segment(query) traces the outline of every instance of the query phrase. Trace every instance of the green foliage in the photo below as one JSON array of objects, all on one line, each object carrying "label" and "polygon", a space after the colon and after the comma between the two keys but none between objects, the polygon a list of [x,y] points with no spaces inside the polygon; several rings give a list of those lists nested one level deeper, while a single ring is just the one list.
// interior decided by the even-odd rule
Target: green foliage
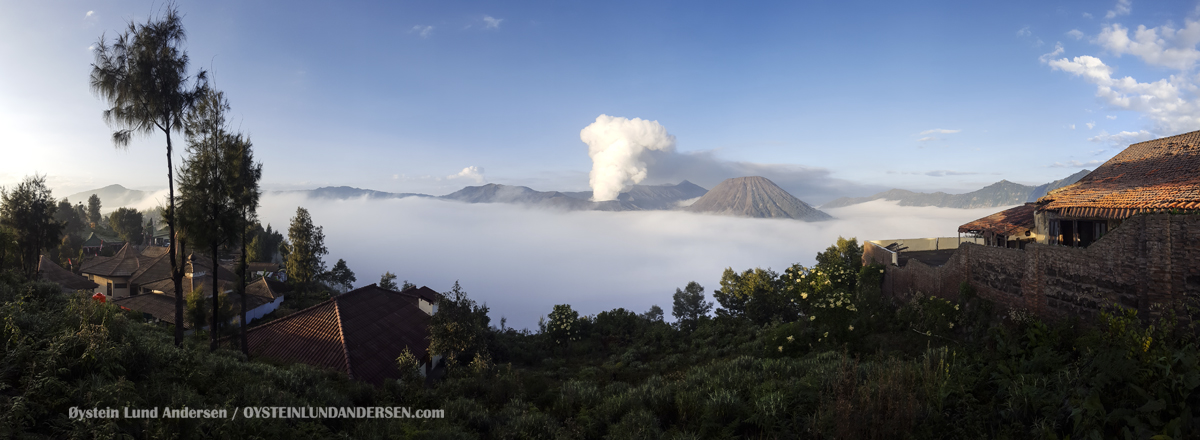
[{"label": "green foliage", "polygon": [[355,274],[348,268],[347,264],[343,259],[339,259],[332,269],[326,275],[326,279],[342,292],[347,291],[352,288],[352,283],[356,281]]},{"label": "green foliage", "polygon": [[208,325],[209,310],[209,305],[202,289],[197,288],[185,296],[186,303],[185,306],[185,316],[192,329],[199,329]]},{"label": "green foliage", "polygon": [[389,271],[382,275],[379,283],[379,287],[395,291],[401,291],[395,281],[397,276]]},{"label": "green foliage", "polygon": [[65,268],[72,265],[67,263],[69,259],[72,264],[77,269],[81,263],[83,238],[77,235],[71,234],[66,234],[54,252],[55,256],[55,261],[61,266]]},{"label": "green foliage", "polygon": [[91,228],[99,228],[102,220],[101,209],[102,206],[100,198],[96,194],[92,194],[88,199],[87,218]]},{"label": "green foliage", "polygon": [[791,299],[784,294],[778,274],[773,271],[756,268],[739,274],[728,267],[724,272],[720,282],[720,289],[714,291],[713,296],[721,306],[717,311],[718,316],[748,319],[759,326],[775,320],[791,321],[796,319],[798,310]]},{"label": "green foliage", "polygon": [[398,369],[401,374],[401,382],[405,383],[409,385],[414,385],[420,381],[421,375],[419,370],[422,363],[418,357],[411,352],[407,347],[396,360]]},{"label": "green foliage", "polygon": [[122,207],[109,214],[108,223],[114,232],[116,232],[121,240],[127,242],[134,244],[140,244],[143,240],[143,217],[141,213],[134,209]]},{"label": "green foliage", "polygon": [[44,249],[52,249],[59,244],[62,225],[55,220],[57,206],[51,194],[51,190],[45,185],[45,176],[28,176],[12,189],[0,188],[0,226],[11,232],[21,273],[28,279],[32,280],[36,274],[39,257]]},{"label": "green foliage", "polygon": [[664,318],[664,312],[660,306],[656,305],[652,305],[645,313],[640,316],[647,321],[656,322],[662,322]]},{"label": "green foliage", "polygon": [[955,302],[935,296],[927,296],[918,292],[913,298],[898,311],[901,320],[910,323],[912,330],[931,336],[949,336],[956,326],[961,330],[963,323],[961,319],[961,305]]},{"label": "green foliage", "polygon": [[683,329],[690,331],[695,329],[702,317],[706,317],[712,309],[713,303],[705,301],[704,288],[694,281],[688,283],[683,290],[677,288],[673,298],[673,307],[672,314],[676,319],[679,326]]},{"label": "green foliage", "polygon": [[273,262],[275,257],[279,252],[280,246],[285,240],[283,236],[279,231],[273,230],[269,223],[264,230],[261,224],[256,222],[250,228],[249,238],[249,243],[247,251],[247,257],[249,262]]},{"label": "green foliage", "polygon": [[578,312],[572,310],[569,305],[564,304],[562,305],[555,305],[553,310],[548,317],[548,322],[546,325],[546,333],[552,342],[559,345],[563,345],[579,339],[580,329],[581,326]]},{"label": "green foliage", "polygon": [[430,325],[430,340],[429,353],[433,355],[444,354],[447,367],[454,367],[459,359],[473,359],[478,353],[486,353],[489,341],[489,328],[488,307],[475,304],[456,281],[451,290],[441,295],[437,305],[437,312],[433,315]]},{"label": "green foliage", "polygon": [[71,205],[68,199],[64,198],[59,201],[55,214],[55,221],[62,225],[62,232],[67,235],[78,234],[83,230],[85,220],[77,215],[75,208]]},{"label": "green foliage", "polygon": [[322,257],[329,252],[324,244],[324,238],[323,227],[314,225],[308,210],[298,206],[296,214],[292,219],[288,232],[288,240],[283,243],[286,248],[285,264],[289,282],[300,284],[309,283],[315,280],[318,275],[325,272],[325,264]]}]

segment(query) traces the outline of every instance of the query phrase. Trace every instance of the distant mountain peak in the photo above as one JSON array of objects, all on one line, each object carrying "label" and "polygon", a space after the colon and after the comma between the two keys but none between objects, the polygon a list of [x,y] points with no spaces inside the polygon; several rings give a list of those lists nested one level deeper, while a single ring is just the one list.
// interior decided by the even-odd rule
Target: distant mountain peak
[{"label": "distant mountain peak", "polygon": [[811,206],[790,194],[765,177],[757,176],[748,176],[727,179],[716,186],[694,203],[685,209],[692,212],[718,214],[762,218],[786,218],[809,221],[830,220],[831,216]]}]

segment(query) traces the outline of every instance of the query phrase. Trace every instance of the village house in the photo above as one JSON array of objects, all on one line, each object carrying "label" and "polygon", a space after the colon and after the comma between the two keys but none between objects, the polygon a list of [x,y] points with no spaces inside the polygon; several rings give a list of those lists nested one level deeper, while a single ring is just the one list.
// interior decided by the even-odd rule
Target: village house
[{"label": "village house", "polygon": [[397,292],[372,284],[337,296],[308,308],[248,330],[247,337],[251,356],[283,362],[300,362],[345,373],[351,378],[380,386],[385,380],[401,378],[396,360],[406,349],[422,362],[422,373],[426,375],[439,358],[427,355],[430,333],[429,326],[433,311],[421,303],[436,302],[437,293],[426,287]]},{"label": "village house", "polygon": [[1200,131],[1133,144],[1076,183],[1055,190],[1031,204],[1016,207],[961,225],[958,233],[983,241],[983,245],[965,244],[934,259],[929,251],[904,250],[904,243],[938,239],[878,240],[865,242],[863,262],[885,264],[884,294],[903,299],[918,293],[955,299],[963,281],[977,289],[980,296],[1010,309],[1022,309],[1050,319],[1071,316],[1090,317],[1109,307],[1133,308],[1150,317],[1163,311],[1155,306],[1174,306],[1200,297],[1200,203]]},{"label": "village house", "polygon": [[[98,257],[84,265],[80,272],[97,285],[93,287],[95,293],[103,293],[121,307],[145,313],[154,320],[174,324],[174,312],[175,290],[170,268],[168,248],[147,245],[139,251],[137,246],[126,245],[112,257]],[[198,289],[205,297],[211,297],[214,274],[219,291],[223,294],[232,294],[235,290],[237,276],[231,271],[219,265],[214,272],[208,259],[190,254],[184,263],[183,291],[185,295]],[[252,278],[247,287],[247,320],[257,319],[277,309],[284,299],[288,289],[284,283]],[[240,315],[240,299],[232,300],[236,314]]]},{"label": "village house", "polygon": [[1037,241],[1038,237],[1045,237],[1045,233],[1037,234],[1035,230],[1035,203],[1026,203],[1026,204],[1002,211],[960,226],[957,232],[973,237],[981,238],[984,245],[1024,249],[1026,244]]},{"label": "village house", "polygon": [[59,284],[64,292],[72,292],[80,290],[93,291],[99,286],[97,284],[60,266],[42,254],[39,259],[38,268],[38,275],[41,280],[52,282]]}]

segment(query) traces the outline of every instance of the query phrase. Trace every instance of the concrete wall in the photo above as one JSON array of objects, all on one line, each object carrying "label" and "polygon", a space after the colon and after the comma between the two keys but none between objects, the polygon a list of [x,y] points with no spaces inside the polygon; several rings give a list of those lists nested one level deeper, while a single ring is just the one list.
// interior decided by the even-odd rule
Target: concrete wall
[{"label": "concrete wall", "polygon": [[[108,285],[110,282],[114,286],[111,299],[129,297],[128,281],[128,277],[120,277],[108,278],[99,275],[87,274],[88,278],[99,286],[94,289],[94,293],[103,293],[108,296]],[[118,288],[115,286],[124,284],[126,288]]]},{"label": "concrete wall", "polygon": [[[1086,249],[1031,243],[1024,250],[972,245],[963,245],[944,266],[932,267],[911,259],[904,267],[888,265],[884,282],[884,293],[899,299],[908,299],[915,291],[955,299],[959,283],[965,280],[974,286],[982,297],[993,301],[1002,307],[1023,309],[1053,320],[1069,316],[1094,317],[1108,304],[1137,309],[1142,316],[1155,316],[1159,311],[1150,309],[1153,304],[1200,300],[1200,215],[1175,215],[1157,213],[1131,217]],[[864,263],[873,262],[864,251]]]},{"label": "concrete wall", "polygon": [[881,247],[885,247],[893,243],[897,243],[908,247],[907,251],[921,251],[936,250],[957,249],[961,243],[967,243],[984,244],[983,238],[970,237],[965,236],[961,237],[941,237],[900,239],[872,240],[865,242],[875,244]]}]

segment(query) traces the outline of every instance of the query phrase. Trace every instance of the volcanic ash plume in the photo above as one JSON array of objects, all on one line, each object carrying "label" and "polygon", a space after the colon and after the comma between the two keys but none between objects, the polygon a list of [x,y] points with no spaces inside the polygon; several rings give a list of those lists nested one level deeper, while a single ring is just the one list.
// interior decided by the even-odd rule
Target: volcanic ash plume
[{"label": "volcanic ash plume", "polygon": [[627,189],[629,185],[639,183],[647,177],[647,161],[651,160],[648,154],[651,151],[673,152],[675,145],[675,137],[669,134],[663,126],[656,121],[649,121],[638,118],[631,119],[601,115],[594,122],[581,130],[581,140],[589,146],[589,155],[593,161],[593,167],[590,174],[590,185],[593,190],[593,200],[598,201],[615,200],[622,190]]}]

